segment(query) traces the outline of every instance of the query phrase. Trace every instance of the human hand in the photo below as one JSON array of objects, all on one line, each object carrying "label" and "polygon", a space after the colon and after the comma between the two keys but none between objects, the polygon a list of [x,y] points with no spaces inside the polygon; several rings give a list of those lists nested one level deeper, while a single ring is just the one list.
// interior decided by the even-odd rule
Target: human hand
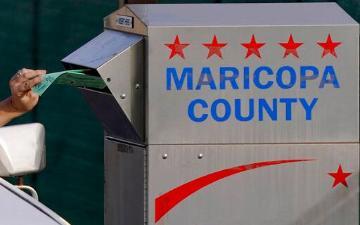
[{"label": "human hand", "polygon": [[24,68],[20,70],[13,76],[9,82],[9,84],[11,91],[11,104],[15,111],[21,113],[25,113],[33,109],[36,105],[38,103],[39,97],[38,95],[32,92],[31,88],[42,81],[41,75],[46,74],[46,70],[33,70]]}]

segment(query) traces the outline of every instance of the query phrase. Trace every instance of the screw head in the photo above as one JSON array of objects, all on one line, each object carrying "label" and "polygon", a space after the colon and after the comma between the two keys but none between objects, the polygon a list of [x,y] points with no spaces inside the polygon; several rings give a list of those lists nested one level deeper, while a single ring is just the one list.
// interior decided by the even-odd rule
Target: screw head
[{"label": "screw head", "polygon": [[111,81],[111,78],[107,78],[106,81],[109,82]]},{"label": "screw head", "polygon": [[140,88],[140,84],[138,83],[136,83],[135,88],[138,89]]},{"label": "screw head", "polygon": [[204,154],[203,153],[199,153],[198,155],[198,159],[202,159],[204,156]]},{"label": "screw head", "polygon": [[166,153],[165,152],[162,156],[163,159],[167,159],[168,158],[168,154]]},{"label": "screw head", "polygon": [[126,94],[121,94],[120,97],[121,99],[125,99],[126,98]]}]

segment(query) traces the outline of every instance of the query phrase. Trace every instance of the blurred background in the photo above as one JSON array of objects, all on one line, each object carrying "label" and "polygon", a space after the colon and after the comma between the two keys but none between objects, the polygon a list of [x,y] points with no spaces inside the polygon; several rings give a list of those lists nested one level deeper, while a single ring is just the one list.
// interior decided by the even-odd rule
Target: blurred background
[{"label": "blurred background", "polygon": [[[47,168],[39,174],[29,177],[25,180],[37,189],[40,196],[40,201],[66,219],[73,225],[95,225],[103,224],[103,131],[99,122],[76,88],[57,86],[52,86],[41,98],[40,104],[34,111],[14,121],[13,124],[33,122],[39,122],[45,125],[46,129],[47,159]],[[0,61],[0,98],[4,100],[9,94],[8,81],[15,72],[23,67],[45,69],[51,72],[63,70],[60,60],[67,55],[91,39],[103,30],[102,18],[116,10],[119,4],[119,0],[0,0]],[[306,0],[285,0],[281,1],[265,0],[222,0],[211,1],[201,0],[139,0],[129,0],[130,3],[142,2],[163,3],[205,3],[238,2],[311,2]],[[355,19],[360,23],[360,0],[337,0],[338,4],[344,9]]]}]

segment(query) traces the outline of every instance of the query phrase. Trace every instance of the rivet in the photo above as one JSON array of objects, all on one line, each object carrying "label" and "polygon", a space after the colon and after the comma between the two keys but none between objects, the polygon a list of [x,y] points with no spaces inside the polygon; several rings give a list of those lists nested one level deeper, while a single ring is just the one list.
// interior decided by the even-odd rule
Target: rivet
[{"label": "rivet", "polygon": [[108,83],[109,82],[111,81],[111,78],[108,78],[106,79]]},{"label": "rivet", "polygon": [[121,99],[125,99],[126,98],[126,94],[121,94],[120,97]]},{"label": "rivet", "polygon": [[138,89],[140,88],[140,84],[138,83],[136,83],[135,88]]},{"label": "rivet", "polygon": [[164,153],[162,156],[163,159],[167,159],[168,158],[168,154]]},{"label": "rivet", "polygon": [[198,155],[198,159],[202,159],[204,157],[203,153],[199,153]]}]

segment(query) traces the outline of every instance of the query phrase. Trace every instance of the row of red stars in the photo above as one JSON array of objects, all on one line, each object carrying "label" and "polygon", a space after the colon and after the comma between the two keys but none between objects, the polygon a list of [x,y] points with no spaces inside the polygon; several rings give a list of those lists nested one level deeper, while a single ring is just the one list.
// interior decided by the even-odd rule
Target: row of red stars
[{"label": "row of red stars", "polygon": [[[246,43],[240,43],[243,47],[247,48],[247,53],[245,58],[251,57],[249,56],[254,55],[261,59],[260,47],[261,49],[267,43],[261,43],[256,41],[255,35],[252,35],[250,42]],[[165,44],[171,51],[169,58],[170,59],[177,55],[184,59],[185,59],[184,51],[183,50],[191,44],[187,43],[181,43],[178,35],[177,34],[173,43]],[[222,54],[221,49],[228,45],[225,43],[218,42],[217,35],[214,35],[211,43],[202,43],[209,50],[207,58],[209,58],[215,55],[222,59]],[[297,49],[304,44],[300,42],[295,42],[292,34],[290,34],[288,41],[289,42],[279,43],[280,47],[281,46],[285,49],[284,58],[290,55],[299,58]],[[328,54],[330,54],[337,58],[335,48],[342,44],[339,42],[334,42],[330,34],[329,34],[325,42],[317,42],[317,44],[323,48],[322,58]]]}]

